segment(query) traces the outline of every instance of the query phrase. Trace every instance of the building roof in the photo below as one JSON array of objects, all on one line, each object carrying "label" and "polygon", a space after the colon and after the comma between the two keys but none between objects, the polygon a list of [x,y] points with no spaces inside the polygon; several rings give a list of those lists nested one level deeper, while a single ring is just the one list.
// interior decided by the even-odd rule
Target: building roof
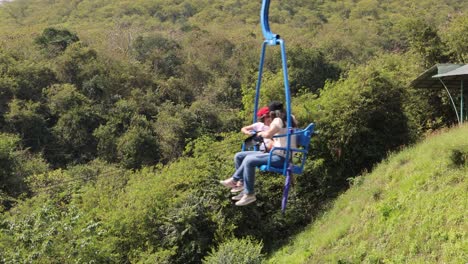
[{"label": "building roof", "polygon": [[443,86],[439,79],[442,79],[447,88],[460,88],[460,80],[468,80],[468,65],[458,64],[436,64],[424,72],[411,82],[411,86],[418,88],[427,88],[431,89],[438,88],[443,88]]},{"label": "building roof", "polygon": [[451,71],[444,73],[440,73],[431,77],[435,78],[443,78],[444,80],[448,78],[453,78],[459,80],[468,80],[468,64],[463,66],[462,66],[455,69]]}]

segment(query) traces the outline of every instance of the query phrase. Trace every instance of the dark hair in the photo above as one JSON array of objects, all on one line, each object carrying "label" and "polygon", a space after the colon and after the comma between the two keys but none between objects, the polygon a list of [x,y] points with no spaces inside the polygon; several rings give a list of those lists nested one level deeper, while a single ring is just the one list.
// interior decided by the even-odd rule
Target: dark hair
[{"label": "dark hair", "polygon": [[272,101],[269,105],[268,107],[270,112],[279,110],[283,111],[283,104],[281,102],[277,101]]},{"label": "dark hair", "polygon": [[273,120],[278,117],[282,119],[283,123],[283,127],[285,127],[286,121],[282,103],[278,101],[272,101],[269,105],[269,114],[272,119]]},{"label": "dark hair", "polygon": [[[270,114],[269,112],[269,114],[272,119],[277,118],[277,117],[282,119],[283,123],[283,127],[286,127],[287,123],[287,117],[285,112],[283,108],[283,104],[280,102],[276,101],[272,101],[269,105]],[[291,121],[292,127],[297,127],[297,124],[295,118],[291,118]]]}]

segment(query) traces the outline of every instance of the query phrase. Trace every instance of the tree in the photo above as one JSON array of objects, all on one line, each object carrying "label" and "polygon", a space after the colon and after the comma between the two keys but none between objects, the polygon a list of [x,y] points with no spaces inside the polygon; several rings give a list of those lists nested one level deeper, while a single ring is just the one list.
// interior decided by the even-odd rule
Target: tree
[{"label": "tree", "polygon": [[319,158],[323,157],[328,162],[333,163],[326,166],[334,171],[336,177],[334,186],[339,189],[345,186],[345,179],[359,174],[364,170],[369,170],[377,162],[384,158],[388,152],[410,142],[410,134],[407,118],[404,112],[404,92],[402,84],[405,79],[388,69],[397,68],[399,64],[394,64],[387,56],[372,62],[367,66],[363,66],[350,71],[348,78],[340,80],[334,83],[328,83],[311,109],[315,112],[320,133],[314,143],[318,145],[313,147],[320,150]]},{"label": "tree", "polygon": [[300,90],[305,89],[313,93],[317,93],[319,88],[323,88],[327,80],[333,81],[338,79],[341,71],[339,67],[327,61],[323,53],[319,51],[311,49],[307,49],[299,47],[295,47],[288,51],[288,62],[291,92],[293,95],[298,93]]},{"label": "tree", "polygon": [[[29,190],[25,181],[28,177],[38,173],[43,173],[48,170],[48,164],[43,160],[41,156],[32,154],[29,151],[22,149],[20,136],[12,134],[0,133],[0,193],[4,193],[9,196],[16,197],[22,194],[26,194]],[[7,202],[0,199],[0,205],[9,206]]]},{"label": "tree", "polygon": [[57,152],[62,155],[62,156],[66,162],[79,163],[90,161],[96,157],[97,140],[93,136],[93,131],[98,127],[101,122],[101,117],[96,113],[92,107],[88,106],[83,106],[79,107],[75,107],[65,112],[60,113],[57,122],[52,129],[54,137],[57,139]]},{"label": "tree", "polygon": [[9,104],[9,110],[4,116],[5,120],[10,131],[19,134],[23,141],[25,146],[30,147],[35,151],[39,150],[42,147],[50,140],[50,133],[47,127],[46,121],[41,108],[41,104],[37,102],[27,101],[17,99],[13,99]]},{"label": "tree", "polygon": [[16,191],[12,190],[18,189],[22,189],[17,187],[18,183],[17,184],[18,179],[14,179],[13,175],[15,164],[13,164],[13,154],[20,142],[20,138],[16,135],[7,134],[1,133],[0,136],[0,183],[1,181],[0,190],[10,194]]},{"label": "tree", "polygon": [[73,33],[66,29],[58,29],[50,27],[45,29],[44,29],[43,33],[35,39],[35,43],[46,52],[47,56],[54,57],[62,53],[71,44],[80,40],[77,35]]},{"label": "tree", "polygon": [[105,117],[106,121],[105,123],[100,125],[93,133],[98,142],[97,146],[98,156],[109,162],[114,162],[118,161],[117,152],[117,139],[120,137],[130,128],[132,120],[138,111],[138,104],[133,100],[129,100],[121,99],[111,108]]},{"label": "tree", "polygon": [[407,19],[403,25],[404,31],[409,35],[407,35],[411,48],[424,58],[425,64],[426,67],[430,67],[436,63],[447,62],[449,61],[448,49],[444,42],[441,39],[435,26],[429,23],[418,17],[419,18],[411,18]]},{"label": "tree", "polygon": [[90,100],[78,91],[74,85],[70,84],[55,84],[44,90],[44,94],[47,99],[47,105],[53,115],[59,115],[72,109],[75,108],[90,104]]},{"label": "tree", "polygon": [[181,48],[179,44],[172,40],[156,35],[157,36],[145,37],[139,36],[134,40],[133,47],[136,60],[149,64],[154,73],[164,78],[178,76],[180,73],[180,66],[184,63],[179,53]]},{"label": "tree", "polygon": [[55,141],[46,148],[47,155],[55,162],[81,162],[89,160],[95,157],[96,153],[96,140],[92,135],[93,132],[101,122],[100,116],[95,109],[91,106],[91,102],[88,98],[78,91],[74,85],[68,84],[55,84],[44,90],[44,95],[46,98],[46,104],[51,114],[50,121],[53,126],[52,130]]},{"label": "tree", "polygon": [[445,30],[442,32],[443,40],[447,45],[450,49],[453,54],[454,62],[468,63],[468,18],[461,14],[456,17],[447,25]]},{"label": "tree", "polygon": [[71,44],[59,58],[57,58],[57,73],[59,81],[70,83],[81,89],[83,82],[88,80],[100,72],[99,64],[96,63],[97,55],[96,51],[88,47],[81,42],[77,42]]},{"label": "tree", "polygon": [[161,160],[164,162],[168,162],[180,156],[184,149],[187,139],[196,137],[195,124],[195,115],[188,110],[183,108],[181,105],[177,105],[167,102],[161,105],[156,119],[153,125],[154,129],[158,135],[160,142]]},{"label": "tree", "polygon": [[154,165],[159,161],[160,157],[159,141],[155,134],[144,116],[136,116],[131,127],[121,136],[117,140],[117,155],[120,162],[125,168],[138,169],[143,166]]},{"label": "tree", "polygon": [[11,88],[15,86],[16,84],[13,79],[10,78],[0,77],[0,124],[3,128],[5,124],[4,119],[4,115],[8,110],[8,104],[13,98],[13,93],[11,89]]},{"label": "tree", "polygon": [[15,64],[11,65],[6,75],[12,79],[15,84],[10,87],[16,98],[26,100],[39,101],[42,95],[42,90],[57,81],[55,73],[47,66],[41,63],[34,62],[27,60],[23,60],[21,61],[17,61]]},{"label": "tree", "polygon": [[92,134],[98,139],[97,151],[98,149],[98,156],[109,162],[118,162],[122,164],[127,168],[137,169],[145,165],[152,165],[158,163],[161,157],[160,144],[159,139],[152,125],[151,118],[157,114],[155,107],[151,102],[153,99],[150,94],[142,94],[142,91],[134,90],[132,93],[133,97],[127,100],[123,99],[118,101],[105,118],[106,118],[106,123],[99,126]]}]

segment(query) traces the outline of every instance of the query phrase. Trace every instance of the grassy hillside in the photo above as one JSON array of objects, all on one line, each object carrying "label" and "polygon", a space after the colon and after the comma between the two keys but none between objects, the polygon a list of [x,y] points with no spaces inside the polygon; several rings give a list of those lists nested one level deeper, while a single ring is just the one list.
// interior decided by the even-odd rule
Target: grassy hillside
[{"label": "grassy hillside", "polygon": [[466,219],[468,208],[468,162],[468,126],[431,136],[422,143],[391,156],[368,175],[364,175],[353,180],[354,186],[333,203],[330,209],[302,233],[292,240],[289,245],[281,249],[269,259],[269,263],[465,263],[468,259],[468,244],[467,235],[468,225]]}]

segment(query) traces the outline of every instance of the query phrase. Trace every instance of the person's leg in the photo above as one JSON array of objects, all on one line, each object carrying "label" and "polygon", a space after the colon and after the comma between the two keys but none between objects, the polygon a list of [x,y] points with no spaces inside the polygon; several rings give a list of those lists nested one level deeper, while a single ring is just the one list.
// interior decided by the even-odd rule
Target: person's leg
[{"label": "person's leg", "polygon": [[237,152],[234,157],[235,169],[237,170],[240,166],[243,160],[246,156],[250,154],[255,153],[255,151],[240,151],[242,152]]},{"label": "person's leg", "polygon": [[[266,154],[252,155],[247,156],[244,160],[242,164],[244,167],[244,182],[245,188],[242,197],[240,198],[241,195],[234,197],[240,200],[235,203],[238,206],[244,206],[252,203],[256,201],[256,197],[254,192],[255,172],[256,167],[263,165],[268,163],[269,155],[267,152]],[[282,166],[285,158],[277,155],[272,155],[271,164],[276,167]]]},{"label": "person's leg", "polygon": [[235,188],[238,188],[236,192],[241,189],[243,189],[243,185],[239,184],[240,186],[238,187],[238,183],[243,180],[243,168],[244,168],[243,163],[242,163],[246,156],[253,155],[259,153],[258,151],[243,151],[235,154],[234,159],[236,170],[231,177],[225,180],[220,181],[220,183],[226,187],[231,188],[231,190]]},{"label": "person's leg", "polygon": [[[246,156],[242,164],[243,168],[243,173],[245,193],[248,194],[254,194],[255,172],[255,168],[268,163],[269,155],[268,153],[261,153],[263,154],[251,155]],[[271,164],[272,166],[279,167],[283,164],[285,158],[278,155],[272,155]]]},{"label": "person's leg", "polygon": [[236,182],[244,180],[243,179],[243,171],[244,169],[243,162],[246,157],[251,155],[255,155],[260,153],[262,152],[254,151],[243,151],[235,154],[234,159],[236,171],[234,172],[232,177]]}]

